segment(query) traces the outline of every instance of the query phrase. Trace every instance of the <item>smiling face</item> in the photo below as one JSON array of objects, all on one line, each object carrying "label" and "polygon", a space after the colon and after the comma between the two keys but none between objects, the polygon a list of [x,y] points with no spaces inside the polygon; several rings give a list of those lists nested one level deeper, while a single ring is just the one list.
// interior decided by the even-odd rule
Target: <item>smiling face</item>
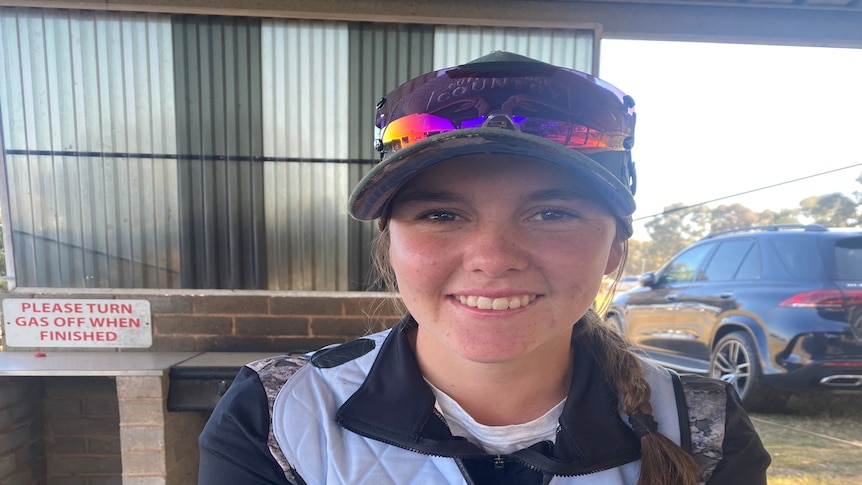
[{"label": "smiling face", "polygon": [[390,234],[389,257],[405,305],[419,324],[415,349],[422,359],[457,359],[485,363],[515,362],[525,358],[568,359],[571,326],[588,310],[600,286],[603,275],[614,271],[620,260],[623,244],[616,240],[616,222],[583,180],[566,170],[546,163],[499,155],[475,155],[446,161],[414,177],[394,196],[389,227]]}]

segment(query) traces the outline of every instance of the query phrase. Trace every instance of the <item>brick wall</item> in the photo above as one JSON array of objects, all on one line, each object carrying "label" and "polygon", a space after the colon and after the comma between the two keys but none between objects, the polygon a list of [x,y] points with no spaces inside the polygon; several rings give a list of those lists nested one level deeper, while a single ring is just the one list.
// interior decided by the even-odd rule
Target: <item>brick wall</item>
[{"label": "brick wall", "polygon": [[208,417],[208,413],[166,413],[163,401],[167,380],[159,377],[31,377],[27,378],[0,378],[0,483],[7,485],[53,484],[62,485],[157,484],[180,485],[196,483],[197,463],[196,439]]},{"label": "brick wall", "polygon": [[[46,484],[51,485],[177,485],[195,483],[198,463],[196,440],[209,414],[198,412],[169,412],[166,408],[168,376],[120,376],[116,377],[0,377],[0,483],[12,485]],[[392,326],[400,317],[386,293],[236,291],[228,290],[109,290],[18,288],[3,298],[98,299],[146,299],[151,303],[153,343],[150,349],[127,349],[123,351],[181,352],[280,352],[313,350],[332,343],[345,341]],[[55,350],[49,348],[7,349],[16,351]]]},{"label": "brick wall", "polygon": [[42,408],[36,404],[41,402],[43,390],[42,381],[37,378],[10,378],[0,377],[0,483],[7,485],[28,485],[45,483],[45,443],[42,434]]},{"label": "brick wall", "polygon": [[109,377],[45,377],[44,382],[44,393],[42,403],[44,418],[43,436],[45,441],[47,484],[57,484],[105,485],[121,483],[122,472],[120,451],[119,418],[115,380]]},{"label": "brick wall", "polygon": [[166,413],[165,434],[165,440],[167,453],[166,460],[166,485],[184,485],[197,483],[198,457],[197,439],[210,413],[175,413]]},{"label": "brick wall", "polygon": [[[313,350],[334,342],[340,342],[384,329],[397,321],[400,316],[390,303],[390,294],[363,292],[292,292],[217,290],[155,290],[18,288],[2,298],[99,299],[141,299],[150,301],[153,324],[153,344],[149,351],[228,351],[245,352],[296,351]],[[37,349],[8,349],[13,350],[51,350],[45,347]]]}]

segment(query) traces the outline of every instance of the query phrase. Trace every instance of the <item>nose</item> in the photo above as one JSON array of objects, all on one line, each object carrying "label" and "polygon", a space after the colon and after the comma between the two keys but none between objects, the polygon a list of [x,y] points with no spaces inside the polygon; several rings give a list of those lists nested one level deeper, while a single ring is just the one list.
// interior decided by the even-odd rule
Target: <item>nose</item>
[{"label": "nose", "polygon": [[466,270],[474,272],[481,272],[493,277],[501,276],[510,270],[522,270],[528,267],[529,261],[528,253],[521,234],[511,223],[500,221],[487,221],[475,226],[467,240],[463,252],[463,264]]}]

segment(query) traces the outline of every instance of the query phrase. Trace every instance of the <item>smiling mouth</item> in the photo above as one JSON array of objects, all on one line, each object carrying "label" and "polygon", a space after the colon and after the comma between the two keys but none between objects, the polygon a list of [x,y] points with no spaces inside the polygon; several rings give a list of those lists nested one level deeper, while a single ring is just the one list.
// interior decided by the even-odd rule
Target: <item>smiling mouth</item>
[{"label": "smiling mouth", "polygon": [[536,298],[536,295],[523,295],[510,297],[492,298],[481,296],[473,296],[475,295],[465,296],[460,295],[455,297],[463,304],[471,307],[483,310],[499,310],[516,309],[527,305]]}]

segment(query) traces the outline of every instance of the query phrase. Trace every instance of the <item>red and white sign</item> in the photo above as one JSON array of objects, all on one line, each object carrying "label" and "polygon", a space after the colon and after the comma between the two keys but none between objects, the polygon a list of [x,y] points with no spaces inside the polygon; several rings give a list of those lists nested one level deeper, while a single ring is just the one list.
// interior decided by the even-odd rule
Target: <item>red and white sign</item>
[{"label": "red and white sign", "polygon": [[152,343],[152,330],[150,304],[148,300],[123,300],[101,299],[90,300],[72,299],[3,299],[3,314],[5,345],[9,347],[104,347],[117,348],[150,347]]}]

